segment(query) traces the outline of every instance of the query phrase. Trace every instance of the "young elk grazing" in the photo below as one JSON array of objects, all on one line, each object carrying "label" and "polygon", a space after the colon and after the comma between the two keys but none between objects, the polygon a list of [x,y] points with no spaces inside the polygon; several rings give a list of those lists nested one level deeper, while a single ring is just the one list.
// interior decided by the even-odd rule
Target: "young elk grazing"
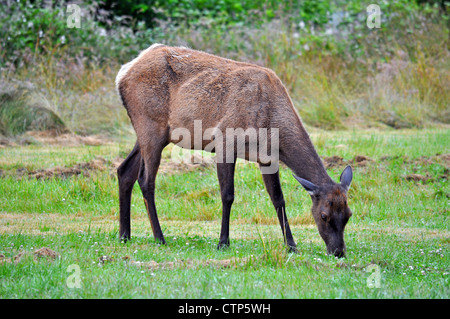
[{"label": "young elk grazing", "polygon": [[[189,149],[200,149],[216,153],[217,170],[222,202],[222,224],[218,248],[229,246],[229,220],[231,207],[234,199],[234,180],[235,162],[237,157],[248,159],[259,163],[265,185],[277,213],[285,242],[290,250],[296,251],[296,245],[292,236],[285,210],[285,204],[279,178],[278,166],[273,170],[264,170],[281,160],[294,172],[294,176],[312,197],[312,213],[320,234],[326,244],[328,253],[341,257],[345,255],[344,228],[352,213],[347,205],[347,192],[352,179],[352,169],[347,165],[340,177],[340,183],[335,183],[328,175],[299,117],[285,88],[273,71],[253,64],[238,62],[182,47],[171,47],[159,44],[154,44],[129,63],[122,66],[116,78],[116,86],[137,135],[137,143],[133,150],[118,169],[120,198],[120,237],[126,239],[130,238],[130,200],[133,185],[137,179],[141,188],[155,239],[165,243],[158,219],[154,198],[156,176],[163,148],[171,142]],[[239,128],[248,132],[257,130],[258,145],[270,142],[271,157],[267,157],[260,151],[254,156],[249,134],[239,141],[239,134],[225,137],[219,133]],[[198,120],[202,124],[200,129],[201,139],[199,144],[195,138]],[[181,143],[179,129],[191,133]],[[238,151],[243,143],[245,151]],[[264,130],[269,132],[262,139]]]}]

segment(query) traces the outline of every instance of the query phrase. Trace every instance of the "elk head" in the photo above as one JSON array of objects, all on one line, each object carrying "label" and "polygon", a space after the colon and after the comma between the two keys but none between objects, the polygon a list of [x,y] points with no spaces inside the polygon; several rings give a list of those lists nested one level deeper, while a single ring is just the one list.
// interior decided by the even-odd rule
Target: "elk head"
[{"label": "elk head", "polygon": [[350,166],[346,166],[340,177],[340,184],[333,183],[333,184],[319,186],[299,177],[294,176],[310,195],[312,199],[312,213],[320,234],[326,245],[328,253],[340,257],[345,257],[346,246],[344,240],[344,230],[347,223],[352,214],[347,202],[347,193],[352,180],[352,170]]}]

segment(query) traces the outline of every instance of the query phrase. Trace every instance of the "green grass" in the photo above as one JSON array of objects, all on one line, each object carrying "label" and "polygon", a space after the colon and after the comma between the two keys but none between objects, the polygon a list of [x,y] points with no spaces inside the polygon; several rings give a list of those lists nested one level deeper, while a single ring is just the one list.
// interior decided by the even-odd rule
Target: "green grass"
[{"label": "green grass", "polygon": [[[346,229],[347,258],[339,260],[325,254],[325,246],[310,215],[310,200],[308,195],[293,179],[290,170],[282,168],[281,179],[287,206],[287,212],[300,253],[290,255],[284,247],[277,219],[256,165],[247,163],[238,164],[235,180],[236,196],[231,219],[231,248],[221,251],[216,250],[220,227],[221,205],[215,168],[211,167],[173,174],[161,173],[157,179],[156,203],[167,245],[161,246],[155,243],[145,211],[140,190],[136,185],[132,203],[132,240],[122,244],[118,237],[118,205],[117,180],[109,169],[67,178],[37,179],[17,176],[17,169],[26,168],[30,170],[55,166],[72,166],[77,163],[91,161],[100,155],[110,161],[134,144],[132,140],[98,146],[54,147],[34,145],[0,148],[0,250],[3,260],[0,264],[0,297],[5,298],[309,298],[449,298],[449,262],[448,251],[450,239],[448,200],[450,193],[448,182],[448,162],[440,154],[450,154],[450,130],[444,129],[395,131],[357,130],[334,132],[311,130],[313,142],[321,156],[337,155],[350,162],[358,154],[373,159],[364,166],[354,166],[354,178],[349,195],[349,202],[354,214]],[[69,288],[65,281],[73,273],[66,270],[74,263],[80,267],[81,288]],[[371,263],[378,266],[381,288],[370,288],[366,282],[372,273],[366,270]],[[48,247],[61,255],[55,260],[34,257],[33,252],[40,247]],[[206,264],[207,260],[219,261],[237,259],[237,264],[230,268]],[[173,261],[175,268],[153,269],[144,266],[151,261],[163,264]],[[408,181],[404,176],[416,174],[430,177],[427,182]],[[343,166],[329,168],[330,175],[337,180]],[[21,252],[22,256],[18,263],[12,262]],[[108,261],[101,263],[101,256],[108,256]],[[164,153],[165,160],[170,155],[169,150]]]}]

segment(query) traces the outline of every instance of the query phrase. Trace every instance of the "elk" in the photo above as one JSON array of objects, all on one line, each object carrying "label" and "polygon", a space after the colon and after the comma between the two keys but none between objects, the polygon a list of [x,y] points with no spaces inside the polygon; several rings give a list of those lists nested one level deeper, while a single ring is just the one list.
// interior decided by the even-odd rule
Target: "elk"
[{"label": "elk", "polygon": [[[194,132],[193,121],[201,120],[204,128],[214,128],[222,131],[229,128],[278,130],[277,146],[272,149],[293,173],[294,177],[310,195],[312,200],[312,213],[320,235],[326,244],[327,252],[338,257],[345,257],[344,229],[352,214],[347,202],[347,193],[352,180],[352,168],[348,165],[342,172],[339,183],[334,182],[327,172],[283,84],[272,70],[254,64],[239,62],[183,47],[173,47],[160,44],[155,44],[140,53],[137,58],[122,66],[116,78],[116,88],[137,135],[137,141],[134,148],[118,169],[120,213],[120,237],[126,240],[130,238],[130,200],[133,186],[137,180],[142,191],[155,240],[165,245],[165,241],[159,222],[155,205],[155,181],[163,149],[170,143],[180,143],[180,138],[174,133],[179,127]],[[217,171],[222,203],[222,221],[218,249],[229,246],[229,224],[231,207],[234,200],[234,176],[237,157],[249,159],[248,139],[244,142],[247,151],[243,152],[216,152],[222,144],[236,144],[236,139],[220,140],[214,135],[199,144],[192,140],[184,141],[183,148],[205,150],[212,145],[207,151],[216,153]],[[284,241],[290,251],[297,251],[285,210],[285,202],[281,187],[278,168],[273,172],[263,172],[269,163],[259,153],[254,161],[259,164],[265,186],[275,209],[281,228]],[[217,156],[225,158],[228,154],[233,161],[217,161]],[[269,139],[274,135],[269,132]]]}]

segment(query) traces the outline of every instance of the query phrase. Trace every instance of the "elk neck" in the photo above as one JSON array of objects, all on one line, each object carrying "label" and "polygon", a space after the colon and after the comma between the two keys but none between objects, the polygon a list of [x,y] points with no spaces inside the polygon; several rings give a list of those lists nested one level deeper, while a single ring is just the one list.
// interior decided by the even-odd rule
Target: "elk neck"
[{"label": "elk neck", "polygon": [[286,164],[293,172],[297,176],[307,180],[319,186],[333,184],[335,183],[327,173],[323,163],[316,151],[308,134],[303,126],[299,117],[296,113],[292,118],[290,125],[286,125],[284,130],[280,130],[280,160]]}]

